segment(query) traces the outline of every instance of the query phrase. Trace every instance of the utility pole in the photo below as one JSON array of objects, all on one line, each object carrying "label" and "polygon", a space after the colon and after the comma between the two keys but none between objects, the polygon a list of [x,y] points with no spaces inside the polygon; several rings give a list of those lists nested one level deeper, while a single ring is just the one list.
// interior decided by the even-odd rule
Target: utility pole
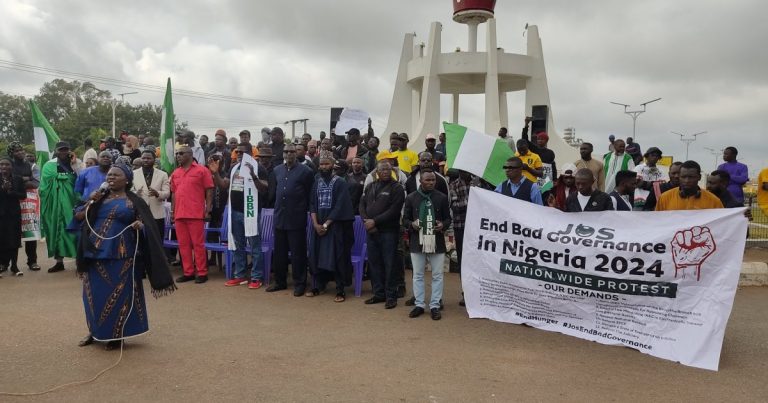
[{"label": "utility pole", "polygon": [[707,131],[704,131],[696,133],[689,135],[692,137],[686,138],[684,137],[685,135],[681,133],[673,131],[670,132],[672,133],[680,136],[680,140],[685,143],[686,143],[686,154],[685,161],[688,161],[689,149],[690,144],[695,141],[696,141],[697,136],[700,135],[707,133]]},{"label": "utility pole", "polygon": [[303,123],[304,131],[302,134],[307,132],[307,123],[309,119],[297,119],[293,120],[290,120],[285,122],[285,124],[291,123],[292,124],[292,128],[291,139],[293,140],[295,137],[295,130],[296,124],[297,122],[301,122]]},{"label": "utility pole", "polygon": [[[112,108],[112,137],[116,139],[116,107],[118,103],[117,99],[112,99],[108,100],[110,101]],[[129,92],[125,93],[116,94],[122,98],[119,102],[119,103],[123,103],[124,101],[124,96],[127,95],[136,94],[139,92]]]},{"label": "utility pole", "polygon": [[636,121],[638,116],[643,113],[646,112],[646,108],[647,104],[661,100],[661,98],[657,98],[640,104],[643,109],[641,110],[629,111],[628,109],[631,105],[610,101],[608,101],[612,104],[620,105],[624,107],[624,113],[630,116],[633,120],[633,137],[632,135],[633,140],[637,140],[636,135]]}]

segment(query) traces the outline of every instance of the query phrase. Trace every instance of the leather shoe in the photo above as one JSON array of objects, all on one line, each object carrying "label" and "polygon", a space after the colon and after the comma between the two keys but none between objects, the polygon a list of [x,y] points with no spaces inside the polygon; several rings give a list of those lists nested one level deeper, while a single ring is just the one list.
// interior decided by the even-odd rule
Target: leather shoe
[{"label": "leather shoe", "polygon": [[441,318],[441,314],[439,308],[431,308],[430,311],[432,320],[440,320]]},{"label": "leather shoe", "polygon": [[293,294],[294,297],[299,297],[304,295],[305,294],[305,290],[304,288],[300,288],[298,289],[294,289]]},{"label": "leather shoe", "polygon": [[385,302],[386,300],[383,298],[378,297],[374,296],[364,301],[364,304],[370,305],[371,304],[376,304]]},{"label": "leather shoe", "polygon": [[64,264],[60,262],[57,262],[56,264],[47,270],[48,273],[52,273],[59,272],[65,270]]},{"label": "leather shoe", "polygon": [[415,296],[413,296],[404,302],[405,306],[414,306],[415,304]]},{"label": "leather shoe", "polygon": [[190,281],[195,280],[195,277],[193,276],[181,275],[183,276],[178,277],[176,280],[177,283],[181,283]]},{"label": "leather shoe", "polygon": [[409,316],[411,318],[415,318],[423,314],[426,311],[421,307],[417,307],[419,306],[415,307],[410,311]]},{"label": "leather shoe", "polygon": [[287,286],[283,286],[275,284],[273,284],[266,288],[266,292],[272,292],[281,291],[287,289]]},{"label": "leather shoe", "polygon": [[397,305],[397,300],[395,299],[391,300],[388,300],[385,304],[385,309],[392,309],[396,307]]},{"label": "leather shoe", "polygon": [[197,276],[199,277],[195,278],[195,282],[196,284],[200,284],[204,283],[208,281],[208,276],[206,275],[202,275],[204,276]]}]

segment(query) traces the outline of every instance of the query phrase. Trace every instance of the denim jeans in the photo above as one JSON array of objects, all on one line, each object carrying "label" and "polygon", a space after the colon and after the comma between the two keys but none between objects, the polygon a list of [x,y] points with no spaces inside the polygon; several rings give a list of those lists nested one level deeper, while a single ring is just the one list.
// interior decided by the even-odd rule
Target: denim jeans
[{"label": "denim jeans", "polygon": [[369,269],[370,278],[374,296],[380,298],[385,298],[388,300],[397,300],[397,269],[395,261],[398,244],[399,232],[393,231],[391,232],[376,232],[367,234],[367,242]]},{"label": "denim jeans", "polygon": [[[245,213],[231,210],[231,230],[236,247],[234,254],[234,278],[245,278],[246,274],[247,254],[250,252],[252,256],[252,266],[250,276],[250,280],[263,280],[263,264],[261,254],[260,235],[245,237],[244,218]],[[251,250],[246,250],[248,246]]]},{"label": "denim jeans", "polygon": [[413,289],[415,300],[415,305],[426,309],[425,298],[425,285],[424,278],[426,262],[429,261],[432,271],[431,296],[429,304],[430,309],[440,307],[440,301],[443,291],[443,266],[445,257],[445,253],[410,253],[413,266]]}]

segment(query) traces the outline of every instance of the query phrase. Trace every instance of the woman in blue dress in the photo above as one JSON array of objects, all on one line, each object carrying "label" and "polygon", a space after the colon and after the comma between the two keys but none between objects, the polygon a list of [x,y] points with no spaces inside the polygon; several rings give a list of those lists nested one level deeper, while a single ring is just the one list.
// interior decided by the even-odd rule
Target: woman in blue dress
[{"label": "woman in blue dress", "polygon": [[[106,342],[106,350],[118,349],[124,339],[146,333],[149,328],[142,278],[149,277],[155,296],[173,291],[175,287],[164,259],[155,259],[155,254],[162,256],[162,245],[149,208],[141,198],[130,192],[133,173],[129,167],[117,164],[109,170],[106,177],[108,190],[104,192],[97,191],[89,197],[92,201],[88,208],[75,215],[83,222],[78,251],[78,272],[83,281],[83,300],[89,335],[79,343],[81,347],[97,341]],[[144,222],[151,223],[145,227]]]}]

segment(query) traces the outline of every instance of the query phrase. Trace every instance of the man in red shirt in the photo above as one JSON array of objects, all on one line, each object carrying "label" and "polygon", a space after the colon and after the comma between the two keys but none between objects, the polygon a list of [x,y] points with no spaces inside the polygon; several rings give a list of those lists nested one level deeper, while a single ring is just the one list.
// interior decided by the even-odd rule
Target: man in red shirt
[{"label": "man in red shirt", "polygon": [[[212,207],[212,198],[214,185],[211,172],[204,166],[197,163],[193,158],[193,153],[191,147],[183,146],[177,149],[176,158],[178,167],[174,171],[171,177],[172,205],[171,216],[174,221],[178,240],[183,269],[183,275],[175,280],[180,283],[194,280],[198,284],[207,282],[207,262],[204,241],[204,220],[209,219]],[[195,277],[195,266],[196,270],[197,277]]]}]

